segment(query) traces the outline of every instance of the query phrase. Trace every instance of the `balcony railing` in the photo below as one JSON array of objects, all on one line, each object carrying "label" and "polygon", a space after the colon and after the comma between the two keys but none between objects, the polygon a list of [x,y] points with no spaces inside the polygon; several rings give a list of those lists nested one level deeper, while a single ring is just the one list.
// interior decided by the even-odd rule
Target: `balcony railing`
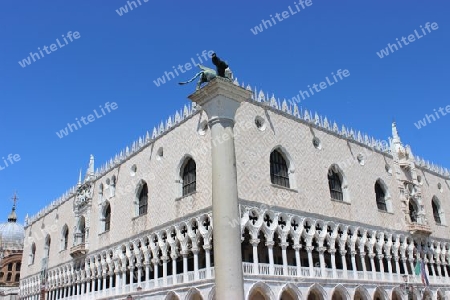
[{"label": "balcony railing", "polygon": [[421,224],[414,222],[416,223],[409,224],[408,226],[408,230],[409,230],[411,234],[417,234],[415,233],[430,235],[432,232],[432,230],[430,226],[429,225]]},{"label": "balcony railing", "polygon": [[85,246],[85,243],[81,243],[81,244],[76,245],[70,248],[70,254],[72,257],[76,257],[84,255],[87,253],[87,250]]},{"label": "balcony railing", "polygon": [[[358,282],[379,282],[392,283],[399,285],[404,283],[403,274],[383,272],[361,271],[334,269],[327,268],[323,269],[316,267],[304,267],[290,266],[263,264],[259,263],[255,269],[255,264],[243,262],[243,273],[245,278],[250,278],[255,277],[259,280],[264,280],[264,277],[270,277],[271,281],[277,278],[281,280],[286,279],[291,280],[294,278],[298,281],[304,280],[319,279],[329,280],[334,279],[339,281],[344,280]],[[147,292],[157,288],[168,287],[205,280],[212,280],[215,275],[215,268],[211,267],[208,274],[208,269],[199,269],[197,275],[195,271],[190,271],[184,274],[183,273],[140,282],[134,282],[123,285],[121,279],[117,282],[117,286],[78,295],[69,296],[61,299],[107,299],[110,297],[123,296],[133,293]],[[450,277],[431,275],[428,276],[430,284],[446,285],[450,286]],[[422,284],[421,277],[416,275],[409,275],[408,282],[414,284]],[[54,291],[54,287],[50,287],[50,292]]]}]

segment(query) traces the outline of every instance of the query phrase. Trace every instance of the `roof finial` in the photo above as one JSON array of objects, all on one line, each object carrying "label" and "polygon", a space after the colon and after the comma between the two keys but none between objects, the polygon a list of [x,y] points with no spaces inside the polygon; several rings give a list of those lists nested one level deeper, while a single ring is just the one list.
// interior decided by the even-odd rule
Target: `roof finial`
[{"label": "roof finial", "polygon": [[13,197],[10,199],[12,199],[14,204],[13,205],[12,210],[8,217],[8,222],[14,222],[14,224],[17,220],[17,216],[15,212],[16,204],[17,200],[18,202],[17,192],[15,192]]},{"label": "roof finial", "polygon": [[18,201],[17,192],[15,192],[13,197],[11,198],[13,201],[13,210],[15,210],[16,206],[16,202]]}]

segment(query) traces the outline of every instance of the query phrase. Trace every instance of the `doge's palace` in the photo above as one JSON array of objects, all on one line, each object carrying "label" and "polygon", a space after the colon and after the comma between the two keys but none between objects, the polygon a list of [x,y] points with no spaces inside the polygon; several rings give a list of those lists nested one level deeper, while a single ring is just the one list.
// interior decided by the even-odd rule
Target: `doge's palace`
[{"label": "doge's palace", "polygon": [[157,300],[244,299],[261,300],[450,299],[450,172],[413,154],[411,147],[402,142],[395,123],[379,125],[392,127],[392,136],[385,141],[375,139],[369,135],[336,123],[327,118],[251,88],[218,78],[188,97],[192,102],[96,169],[94,156],[90,156],[88,167],[75,186],[26,221],[20,284],[20,299],[146,299]]}]

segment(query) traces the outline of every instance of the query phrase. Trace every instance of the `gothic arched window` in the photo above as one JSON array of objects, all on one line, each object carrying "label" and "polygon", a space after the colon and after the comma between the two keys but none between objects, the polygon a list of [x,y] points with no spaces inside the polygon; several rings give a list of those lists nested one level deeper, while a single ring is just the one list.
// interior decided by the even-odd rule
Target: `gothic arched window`
[{"label": "gothic arched window", "polygon": [[385,197],[386,195],[385,191],[381,185],[379,181],[378,180],[375,184],[376,203],[378,209],[383,211],[387,211],[386,201]]},{"label": "gothic arched window", "polygon": [[334,168],[330,168],[328,172],[328,181],[330,193],[331,198],[335,200],[341,201],[345,200],[343,199],[342,182],[341,177],[338,172]]},{"label": "gothic arched window", "polygon": [[432,202],[432,206],[433,216],[436,223],[437,224],[442,224],[441,215],[441,211],[438,199],[435,197],[433,197]]},{"label": "gothic arched window", "polygon": [[417,216],[418,212],[416,204],[411,200],[409,202],[409,215],[412,223],[413,221],[413,223],[417,222]]},{"label": "gothic arched window", "polygon": [[139,216],[146,214],[147,214],[148,202],[148,187],[146,183],[144,183],[139,194]]},{"label": "gothic arched window", "polygon": [[182,172],[182,196],[186,196],[187,195],[195,192],[196,190],[196,165],[195,161],[191,158],[189,158],[185,164],[183,169]]},{"label": "gothic arched window", "polygon": [[288,188],[290,188],[289,177],[288,166],[286,161],[282,154],[278,150],[274,150],[270,155],[270,173],[271,183],[274,184]]},{"label": "gothic arched window", "polygon": [[105,221],[104,222],[104,227],[105,231],[109,231],[110,230],[111,216],[111,206],[108,204],[105,210],[104,217]]}]

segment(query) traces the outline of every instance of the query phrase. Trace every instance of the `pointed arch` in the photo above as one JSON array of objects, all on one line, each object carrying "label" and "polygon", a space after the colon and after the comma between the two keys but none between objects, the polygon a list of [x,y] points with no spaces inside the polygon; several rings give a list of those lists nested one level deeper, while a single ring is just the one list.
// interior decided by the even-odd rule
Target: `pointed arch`
[{"label": "pointed arch", "polygon": [[418,207],[419,207],[416,201],[412,198],[410,198],[409,203],[409,207],[408,205],[409,210],[409,214],[410,220],[412,223],[416,223],[417,222],[418,212],[419,212]]},{"label": "pointed arch", "polygon": [[433,296],[433,292],[427,287],[426,287],[423,292],[423,296],[422,299],[425,300],[430,300],[434,299]]},{"label": "pointed arch", "polygon": [[433,216],[436,224],[441,225],[446,225],[445,214],[443,210],[442,209],[441,203],[437,196],[433,196],[431,201],[432,207]]},{"label": "pointed arch", "polygon": [[402,293],[403,295],[401,288],[397,286],[392,289],[391,298],[389,299],[396,300],[401,300],[403,298]]},{"label": "pointed arch", "polygon": [[354,296],[354,300],[370,300],[371,298],[370,294],[364,286],[357,286],[355,290]]},{"label": "pointed arch", "polygon": [[437,292],[437,300],[445,300],[446,298],[445,296],[445,292],[440,289],[438,289]]},{"label": "pointed arch", "polygon": [[148,206],[148,186],[146,181],[142,179],[138,181],[138,183],[135,190],[135,199],[134,203],[135,209],[135,216],[138,217],[147,214]]},{"label": "pointed arch", "polygon": [[36,244],[33,242],[30,249],[29,262],[28,264],[30,265],[34,264],[35,259],[36,255]]},{"label": "pointed arch", "polygon": [[375,300],[388,300],[390,299],[387,293],[382,287],[378,286],[375,290],[373,298]]},{"label": "pointed arch", "polygon": [[339,284],[333,289],[332,294],[332,300],[338,299],[341,300],[349,300],[351,299],[350,295],[348,291],[343,285]]},{"label": "pointed arch", "polygon": [[375,188],[376,202],[378,210],[389,212],[392,212],[392,207],[391,196],[388,187],[384,181],[380,178],[378,178],[375,183],[374,190]]},{"label": "pointed arch", "polygon": [[79,221],[78,219],[75,235],[74,235],[77,246],[79,244],[84,244],[86,241],[86,221],[84,216],[80,216]]},{"label": "pointed arch", "polygon": [[197,185],[196,182],[196,171],[197,167],[196,162],[191,155],[184,155],[177,167],[177,175],[176,182],[178,183],[177,194],[178,198],[184,197],[196,192]]},{"label": "pointed arch", "polygon": [[44,258],[48,258],[50,255],[51,239],[50,235],[48,234],[47,234],[45,239],[44,250]]},{"label": "pointed arch", "polygon": [[193,287],[191,288],[190,288],[185,298],[185,300],[202,300],[204,299],[201,293],[197,288]]},{"label": "pointed arch", "polygon": [[216,295],[216,289],[214,285],[208,295],[208,300],[216,300],[215,293]]},{"label": "pointed arch", "polygon": [[278,145],[271,150],[270,155],[270,177],[271,183],[277,185],[292,189],[297,189],[297,186],[294,174],[295,174],[295,166],[291,157],[288,151],[282,146]]},{"label": "pointed arch", "polygon": [[110,230],[111,220],[111,205],[109,201],[104,201],[101,208],[100,217],[100,232],[105,232]]},{"label": "pointed arch", "polygon": [[282,297],[286,294],[287,294],[293,299],[303,299],[303,297],[300,290],[299,291],[298,287],[291,283],[287,283],[289,284],[284,285],[280,292],[279,297],[276,299],[283,300],[286,298]]},{"label": "pointed arch", "polygon": [[265,283],[260,281],[251,286],[251,288],[250,288],[246,299],[253,300],[269,300],[276,299],[274,294],[270,287]]},{"label": "pointed arch", "polygon": [[166,295],[165,300],[180,300],[180,298],[178,294],[173,291],[171,291]]},{"label": "pointed arch", "polygon": [[328,180],[328,185],[331,199],[333,200],[342,201],[350,204],[350,199],[348,189],[348,182],[346,177],[343,171],[338,164],[332,164],[328,170],[327,176]]},{"label": "pointed arch", "polygon": [[60,250],[66,250],[68,249],[69,233],[69,229],[67,224],[64,224],[61,231],[61,241]]},{"label": "pointed arch", "polygon": [[323,287],[319,284],[315,283],[309,288],[306,300],[323,300],[327,299],[327,294]]}]

